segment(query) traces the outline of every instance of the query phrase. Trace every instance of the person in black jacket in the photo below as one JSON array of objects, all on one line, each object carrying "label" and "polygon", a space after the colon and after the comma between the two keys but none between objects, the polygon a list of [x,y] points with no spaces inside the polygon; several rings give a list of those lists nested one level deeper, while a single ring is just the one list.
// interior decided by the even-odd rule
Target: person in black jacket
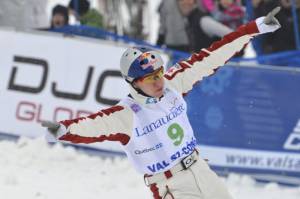
[{"label": "person in black jacket", "polygon": [[[160,32],[160,36],[157,44],[160,45],[164,44],[168,47],[176,50],[180,50],[190,52],[196,52],[208,46],[213,42],[221,38],[228,33],[232,32],[232,29],[220,23],[204,12],[198,7],[196,0],[173,0],[176,1],[178,10],[180,14],[183,19],[184,25],[184,30],[186,33],[189,42],[185,45],[179,45],[177,46],[173,44],[163,40],[168,34],[174,34],[178,33],[171,30],[172,26],[167,26],[163,28],[166,32]],[[171,16],[166,15],[165,20],[169,22],[173,19]],[[176,12],[176,10],[173,11]]]},{"label": "person in black jacket", "polygon": [[[291,9],[292,4],[291,0],[278,0],[274,1],[268,0],[254,0],[252,1],[254,8],[254,18],[263,15],[267,13],[269,9],[277,6],[281,6],[282,8],[281,12],[276,17],[282,25],[281,29],[276,32],[277,33],[265,35],[261,39],[261,46],[263,54],[267,54],[284,51],[291,50],[296,50],[296,43],[294,33],[294,21],[292,11],[292,7]],[[298,0],[294,2],[296,2],[296,10],[298,17],[297,23],[300,24],[300,1]]]},{"label": "person in black jacket", "polygon": [[210,45],[213,42],[221,38],[232,31],[231,29],[217,21],[203,12],[198,8],[195,0],[177,0],[178,6],[181,13],[185,18],[186,26],[186,31],[190,42],[189,43],[190,51],[195,52],[200,50],[205,47]]}]

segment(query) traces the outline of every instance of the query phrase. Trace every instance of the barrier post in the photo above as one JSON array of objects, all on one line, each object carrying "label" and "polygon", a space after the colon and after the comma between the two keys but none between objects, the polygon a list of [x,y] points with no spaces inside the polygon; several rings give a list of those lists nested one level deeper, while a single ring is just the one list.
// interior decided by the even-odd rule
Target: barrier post
[{"label": "barrier post", "polygon": [[73,5],[74,7],[75,15],[77,23],[80,19],[78,18],[80,17],[79,12],[79,0],[75,0],[73,4],[75,5]]},{"label": "barrier post", "polygon": [[296,5],[295,0],[292,0],[292,10],[293,18],[294,26],[294,30],[296,45],[297,50],[300,50],[300,44],[299,31],[298,18],[296,9]]}]

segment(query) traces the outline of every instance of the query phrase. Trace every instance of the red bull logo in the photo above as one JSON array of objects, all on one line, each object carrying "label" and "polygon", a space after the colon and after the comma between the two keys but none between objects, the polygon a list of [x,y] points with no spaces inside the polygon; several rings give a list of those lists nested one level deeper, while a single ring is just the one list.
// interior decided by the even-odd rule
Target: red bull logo
[{"label": "red bull logo", "polygon": [[140,63],[140,65],[143,69],[144,70],[150,67],[154,68],[153,67],[153,66],[156,62],[157,60],[155,56],[155,55],[152,54],[148,52],[145,52],[147,53],[142,53],[144,54],[140,55],[138,59]]}]

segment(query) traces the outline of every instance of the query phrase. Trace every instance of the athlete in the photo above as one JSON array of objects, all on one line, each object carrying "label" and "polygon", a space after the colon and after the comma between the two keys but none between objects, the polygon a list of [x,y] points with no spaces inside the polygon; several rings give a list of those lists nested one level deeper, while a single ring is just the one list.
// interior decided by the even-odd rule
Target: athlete
[{"label": "athlete", "polygon": [[155,199],[232,199],[223,183],[209,167],[207,163],[199,157],[199,151],[196,146],[197,142],[187,116],[187,106],[182,96],[188,93],[198,81],[215,73],[218,68],[223,65],[246,45],[256,35],[273,32],[281,26],[274,16],[279,10],[275,9],[265,17],[261,17],[240,27],[236,31],[229,34],[219,41],[214,43],[208,48],[194,54],[186,60],[176,64],[165,73],[161,56],[154,50],[142,47],[128,48],[121,57],[121,72],[130,87],[130,94],[119,102],[116,106],[102,110],[86,117],[57,122],[44,121],[42,125],[48,128],[49,132],[59,140],[74,143],[89,143],[102,142],[107,140],[120,142],[130,161],[137,171],[144,174],[144,182],[151,190]]}]

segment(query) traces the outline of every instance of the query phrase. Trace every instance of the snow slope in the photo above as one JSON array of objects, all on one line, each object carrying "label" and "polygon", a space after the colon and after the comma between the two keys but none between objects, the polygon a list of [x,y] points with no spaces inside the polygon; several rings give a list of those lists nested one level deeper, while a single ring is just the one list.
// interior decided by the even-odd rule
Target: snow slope
[{"label": "snow slope", "polygon": [[[82,199],[119,198],[132,199],[151,198],[151,192],[144,186],[142,177],[133,170],[126,159],[118,158],[102,158],[95,156],[89,156],[70,147],[66,148],[59,144],[50,147],[43,139],[32,140],[25,138],[21,138],[18,142],[0,141],[0,198],[11,199]],[[258,185],[250,177],[231,174],[225,181],[230,191],[236,199],[300,199],[300,188],[281,187],[275,184]]]}]

